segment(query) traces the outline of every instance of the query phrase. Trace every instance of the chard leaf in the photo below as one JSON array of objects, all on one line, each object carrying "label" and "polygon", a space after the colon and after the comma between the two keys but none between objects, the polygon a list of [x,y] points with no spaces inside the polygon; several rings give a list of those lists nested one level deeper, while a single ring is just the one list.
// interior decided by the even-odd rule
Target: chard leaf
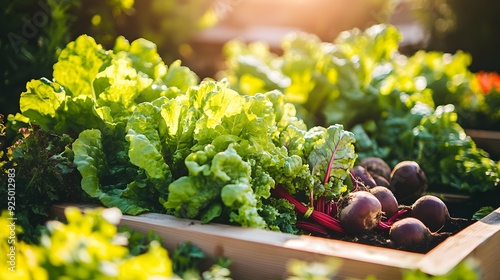
[{"label": "chard leaf", "polygon": [[[354,144],[355,140],[354,136],[351,132],[344,130],[342,125],[333,125],[323,130],[324,134],[319,140],[314,142],[312,150],[308,157],[308,161],[312,175],[320,179],[324,185],[331,184],[331,189],[327,190],[325,194],[331,196],[339,195],[342,189],[344,180],[353,166],[357,156],[354,151]],[[326,191],[323,191],[314,195],[318,195]]]}]

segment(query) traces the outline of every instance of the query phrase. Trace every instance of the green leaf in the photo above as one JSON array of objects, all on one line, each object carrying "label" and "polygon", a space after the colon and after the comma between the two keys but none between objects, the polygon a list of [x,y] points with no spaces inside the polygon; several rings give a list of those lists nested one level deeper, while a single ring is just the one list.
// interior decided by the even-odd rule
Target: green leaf
[{"label": "green leaf", "polygon": [[159,133],[158,128],[160,121],[160,117],[159,109],[150,103],[143,103],[138,106],[129,120],[127,126],[127,133],[126,138],[130,145],[128,153],[131,163],[145,170],[149,178],[161,181],[161,184],[167,184],[171,182],[171,172],[164,160],[162,152],[162,144]]},{"label": "green leaf", "polygon": [[184,92],[191,86],[198,84],[199,78],[195,73],[185,66],[181,66],[181,60],[176,60],[169,66],[168,71],[166,75],[163,80],[165,84],[169,87],[173,87],[178,88],[180,92]]},{"label": "green leaf", "polygon": [[76,40],[69,43],[61,52],[59,56],[58,61],[54,66],[53,76],[56,82],[63,85],[68,92],[67,94],[73,96],[85,95],[93,98],[97,98],[94,94],[92,84],[96,76],[100,71],[102,66],[109,58],[109,52],[105,51],[102,46],[97,44],[93,38],[87,35],[81,35]]},{"label": "green leaf", "polygon": [[[140,170],[133,167],[126,157],[122,157],[120,149],[122,145],[115,137],[112,142],[113,135],[107,134],[105,139],[100,130],[94,129],[82,131],[73,144],[73,151],[75,155],[74,162],[82,176],[81,185],[82,189],[89,195],[94,198],[99,199],[106,207],[118,207],[123,213],[134,215],[147,211],[158,210],[159,203],[157,199],[159,194],[149,181],[145,179]],[[110,148],[109,145],[114,145],[115,149]]]},{"label": "green leaf", "polygon": [[[323,130],[323,135],[319,140],[314,142],[312,150],[308,157],[308,161],[312,175],[320,178],[323,184],[332,183],[332,188],[325,194],[329,196],[339,196],[342,189],[344,179],[349,175],[349,170],[353,167],[357,156],[354,150],[354,144],[355,140],[354,136],[351,132],[344,130],[342,125],[333,125]],[[313,194],[318,195],[323,192],[318,193],[316,192]]]},{"label": "green leaf", "polygon": [[477,211],[473,214],[472,218],[475,220],[480,220],[485,217],[491,213],[495,210],[493,207],[489,206],[483,206]]},{"label": "green leaf", "polygon": [[104,154],[102,150],[101,131],[96,129],[86,130],[80,133],[79,137],[73,143],[72,148],[75,155],[74,162],[82,176],[82,180],[81,184],[84,191],[90,195],[91,197],[98,198],[103,194],[99,181],[100,173],[107,169],[107,165]]},{"label": "green leaf", "polygon": [[24,116],[29,118],[33,122],[38,124],[45,130],[51,129],[56,123],[57,112],[64,103],[65,97],[64,89],[57,83],[52,82],[46,79],[42,79],[40,80],[33,80],[27,83],[27,91],[22,93],[20,99],[20,109]]}]

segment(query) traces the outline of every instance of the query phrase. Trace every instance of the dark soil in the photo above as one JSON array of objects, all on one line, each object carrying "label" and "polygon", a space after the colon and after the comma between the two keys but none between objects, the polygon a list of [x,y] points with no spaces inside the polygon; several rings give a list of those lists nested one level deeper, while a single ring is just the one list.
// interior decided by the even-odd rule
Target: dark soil
[{"label": "dark soil", "polygon": [[466,227],[470,225],[475,222],[474,220],[461,218],[456,218],[448,221],[444,228],[432,235],[429,243],[424,246],[419,247],[415,248],[399,248],[390,240],[388,235],[388,231],[377,230],[372,233],[354,236],[343,236],[338,240],[348,241],[375,246],[403,250],[413,252],[422,253],[426,253],[431,250],[449,237],[457,233]]}]

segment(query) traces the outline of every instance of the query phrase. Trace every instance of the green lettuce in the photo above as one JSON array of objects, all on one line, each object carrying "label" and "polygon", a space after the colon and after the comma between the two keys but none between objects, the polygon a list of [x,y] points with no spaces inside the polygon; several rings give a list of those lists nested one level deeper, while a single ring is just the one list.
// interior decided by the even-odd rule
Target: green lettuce
[{"label": "green lettuce", "polygon": [[149,181],[143,171],[131,163],[124,151],[126,147],[116,144],[124,141],[116,137],[113,142],[110,138],[104,139],[100,130],[94,129],[82,131],[78,138],[74,142],[72,146],[74,154],[74,163],[82,176],[81,187],[90,197],[100,200],[102,204],[108,207],[116,207],[125,213],[135,215],[147,211],[152,211],[161,212],[161,207],[155,198],[162,194],[155,188],[153,182]]},{"label": "green lettuce", "polygon": [[340,125],[308,129],[294,106],[280,90],[244,95],[230,88],[229,81],[207,79],[201,82],[193,72],[176,61],[167,67],[156,52],[155,44],[141,38],[130,43],[122,37],[117,38],[114,50],[105,50],[90,37],[84,35],[66,46],[54,68],[54,80],[33,80],[21,98],[21,114],[16,117],[41,126],[47,131],[71,133],[77,139],[72,143],[73,162],[81,175],[81,188],[90,197],[108,207],[118,207],[123,213],[135,215],[144,212],[163,212],[186,218],[198,219],[204,223],[215,221],[249,227],[265,228],[296,233],[294,208],[291,204],[271,197],[271,190],[279,184],[299,199],[308,197],[311,191],[316,196],[336,198],[345,190],[344,181],[355,161],[354,138]]},{"label": "green lettuce", "polygon": [[81,35],[76,40],[69,43],[62,51],[54,68],[52,81],[44,78],[28,82],[27,91],[22,93],[20,99],[21,115],[10,118],[14,120],[24,121],[26,117],[30,123],[39,124],[45,130],[53,130],[61,132],[71,132],[77,134],[86,129],[111,129],[119,123],[125,123],[137,105],[143,102],[151,101],[163,96],[174,96],[180,94],[190,86],[198,83],[198,77],[186,67],[180,65],[179,61],[174,62],[170,67],[166,66],[157,53],[155,44],[144,39],[138,39],[130,43],[124,37],[117,37],[114,50],[106,50],[91,37],[87,35]]}]

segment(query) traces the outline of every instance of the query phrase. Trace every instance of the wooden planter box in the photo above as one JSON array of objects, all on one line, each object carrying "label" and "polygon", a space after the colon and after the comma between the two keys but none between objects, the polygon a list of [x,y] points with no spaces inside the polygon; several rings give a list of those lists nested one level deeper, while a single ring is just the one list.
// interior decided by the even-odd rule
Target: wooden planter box
[{"label": "wooden planter box", "polygon": [[[216,224],[202,224],[198,221],[178,218],[169,215],[150,213],[134,216],[124,215],[120,223],[145,233],[152,230],[162,237],[166,248],[172,252],[177,245],[188,241],[197,246],[209,256],[224,256],[232,259],[231,271],[235,280],[256,279],[283,279],[287,274],[287,263],[293,259],[321,262],[332,256],[342,261],[342,266],[339,274],[340,278],[351,277],[362,279],[370,275],[375,276],[378,280],[387,279],[393,280],[402,278],[403,269],[419,269],[431,275],[444,275],[460,262],[470,257],[479,262],[483,275],[482,280],[497,279],[500,274],[500,217],[500,207],[488,216],[450,237],[426,254],[413,253],[323,238],[288,234],[263,230]],[[64,220],[64,209],[71,205],[55,205],[52,209],[52,217]],[[73,205],[83,209],[96,205]]]}]

